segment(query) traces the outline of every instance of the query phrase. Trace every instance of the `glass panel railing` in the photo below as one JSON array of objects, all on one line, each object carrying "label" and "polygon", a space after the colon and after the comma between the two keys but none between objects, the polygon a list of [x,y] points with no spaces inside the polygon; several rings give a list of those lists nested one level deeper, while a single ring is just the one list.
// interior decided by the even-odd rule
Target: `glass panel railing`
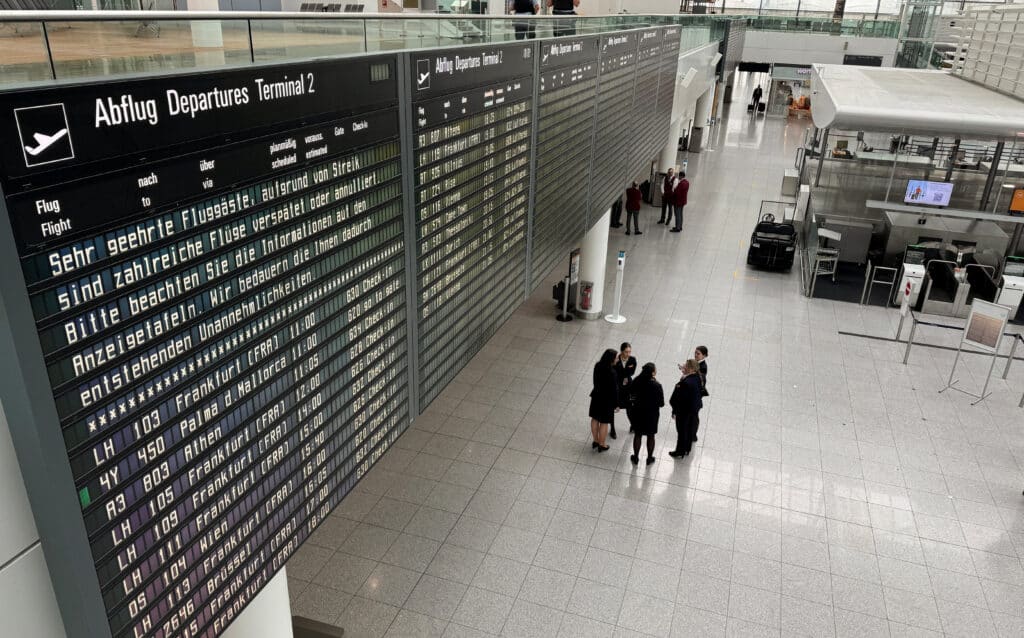
[{"label": "glass panel railing", "polygon": [[892,20],[846,19],[839,21],[828,18],[804,18],[773,16],[746,16],[747,29],[756,30],[816,33],[864,37],[897,38],[899,33],[899,21]]},{"label": "glass panel railing", "polygon": [[[186,20],[181,13],[147,11],[107,18],[100,14],[59,13],[43,24],[40,20],[0,21],[0,86],[43,80],[77,78],[180,69],[205,68],[340,55],[514,41],[520,37],[550,38],[575,34],[584,35],[661,25],[681,25],[683,51],[722,39],[728,20],[745,20],[748,29],[808,32],[877,37],[898,37],[899,25],[894,20],[798,18],[788,16],[652,15],[579,16],[568,18],[551,16],[494,18],[467,14],[381,16],[315,15],[243,14],[195,15]],[[159,9],[170,0],[143,0],[143,6]],[[765,1],[765,7],[788,7],[789,0]]]},{"label": "glass panel railing", "polygon": [[0,84],[18,84],[51,79],[52,75],[42,24],[38,22],[0,22]]},{"label": "glass panel railing", "polygon": [[247,20],[204,19],[200,20],[161,20],[63,21],[46,23],[49,45],[56,77],[60,79],[158,71],[188,68],[211,68],[252,63]]},{"label": "glass panel railing", "polygon": [[366,51],[365,21],[360,20],[272,19],[252,19],[250,23],[252,38],[252,57],[255,62],[275,61],[334,55],[359,54]]}]

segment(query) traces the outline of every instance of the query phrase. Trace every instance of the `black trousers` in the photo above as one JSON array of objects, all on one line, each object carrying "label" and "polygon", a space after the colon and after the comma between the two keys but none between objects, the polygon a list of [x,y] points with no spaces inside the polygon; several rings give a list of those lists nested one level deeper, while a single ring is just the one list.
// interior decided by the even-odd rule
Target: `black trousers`
[{"label": "black trousers", "polygon": [[682,415],[676,415],[675,423],[677,434],[677,441],[675,449],[676,453],[686,454],[691,451],[693,442],[697,429],[699,423],[697,413],[690,413]]},{"label": "black trousers", "polygon": [[629,231],[630,223],[631,218],[634,228],[634,232],[639,232],[638,219],[639,211],[633,211],[627,210],[626,225],[627,231]]},{"label": "black trousers", "polygon": [[672,205],[667,197],[663,197],[661,208],[661,216],[658,223],[664,223],[666,220],[666,213],[668,217],[668,222],[671,222],[672,216]]},{"label": "black trousers", "polygon": [[[530,21],[524,20],[522,21],[518,21],[514,23],[515,35],[515,40],[531,39],[535,39],[536,36],[535,31],[535,25]],[[531,14],[515,14],[518,15],[533,15]]]},{"label": "black trousers", "polygon": [[[571,36],[576,34],[576,30],[575,19],[569,18],[562,18],[555,20],[553,27],[553,33],[554,37]],[[570,12],[566,13],[557,10],[553,10],[553,15],[562,16],[571,16],[576,15],[574,10]]]}]

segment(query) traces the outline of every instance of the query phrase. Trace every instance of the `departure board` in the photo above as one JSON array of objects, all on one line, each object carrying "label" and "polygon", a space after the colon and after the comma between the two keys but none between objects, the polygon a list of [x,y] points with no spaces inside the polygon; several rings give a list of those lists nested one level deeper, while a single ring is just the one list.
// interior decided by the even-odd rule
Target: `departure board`
[{"label": "departure board", "polygon": [[590,166],[598,72],[598,37],[562,39],[541,43],[540,60],[537,151],[534,217],[532,228],[531,290],[541,283],[559,260],[565,260],[573,244],[585,234],[590,183]]},{"label": "departure board", "polygon": [[406,426],[409,418],[406,284],[397,58],[385,56],[0,94],[0,137],[9,143],[1,156],[8,212],[59,423],[41,424],[61,429],[87,537],[112,637],[219,636]]},{"label": "departure board", "polygon": [[[655,122],[651,128],[656,146],[656,156],[666,143],[674,143],[678,141],[669,139],[674,101],[676,90],[676,81],[679,58],[681,34],[681,28],[677,26],[663,28],[663,42],[661,54],[661,66],[658,84],[658,93],[655,111]],[[664,172],[667,167],[659,165],[658,170]]]},{"label": "departure board", "polygon": [[663,44],[663,30],[659,28],[641,30],[638,35],[639,39],[636,70],[636,80],[633,105],[630,110],[633,116],[633,149],[627,160],[627,179],[642,181],[651,174],[651,161],[660,151],[665,137],[656,137],[660,115],[656,110],[662,62],[661,55]]},{"label": "departure board", "polygon": [[591,197],[589,205],[588,228],[592,227],[617,198],[624,197],[625,190],[634,176],[628,173],[627,159],[635,146],[633,124],[633,99],[636,71],[638,32],[603,34],[600,39],[599,81],[596,120],[596,131],[593,149],[593,160]]},{"label": "departure board", "polygon": [[526,240],[529,190],[535,48],[532,43],[489,47],[477,47],[411,55],[410,74],[413,116],[417,250],[419,392],[420,404],[426,406],[483,345],[525,296]]}]

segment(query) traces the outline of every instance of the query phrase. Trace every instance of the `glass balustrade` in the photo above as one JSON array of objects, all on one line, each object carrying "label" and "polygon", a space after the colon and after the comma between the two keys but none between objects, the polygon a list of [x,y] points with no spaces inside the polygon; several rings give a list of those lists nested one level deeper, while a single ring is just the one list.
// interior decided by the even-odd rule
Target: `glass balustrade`
[{"label": "glass balustrade", "polygon": [[[464,14],[386,16],[382,15],[354,16],[339,14],[280,15],[275,13],[199,15],[188,16],[170,11],[139,11],[106,17],[102,14],[55,13],[52,19],[0,17],[0,85],[184,69],[197,69],[342,55],[515,41],[515,24],[523,18],[477,16]],[[744,20],[747,29],[809,32],[871,37],[898,37],[898,23],[889,20],[806,18],[765,15],[622,15],[573,17],[571,21],[577,35],[668,25],[681,25],[681,50],[687,50],[720,40],[728,20]],[[537,38],[551,38],[565,19],[541,15],[533,19]],[[166,0],[153,0],[154,9],[165,9]]]}]

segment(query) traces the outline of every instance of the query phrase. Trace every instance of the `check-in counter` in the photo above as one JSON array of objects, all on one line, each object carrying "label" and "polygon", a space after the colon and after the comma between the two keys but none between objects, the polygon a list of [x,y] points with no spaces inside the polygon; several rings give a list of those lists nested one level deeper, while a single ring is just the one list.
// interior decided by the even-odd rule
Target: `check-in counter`
[{"label": "check-in counter", "polygon": [[934,241],[948,245],[958,242],[966,242],[973,243],[978,251],[991,250],[1001,255],[1005,254],[1010,237],[994,222],[985,220],[977,220],[929,215],[922,216],[915,213],[885,211],[884,215],[888,232],[888,238],[886,244],[886,261],[900,259],[907,245],[924,243]]}]

